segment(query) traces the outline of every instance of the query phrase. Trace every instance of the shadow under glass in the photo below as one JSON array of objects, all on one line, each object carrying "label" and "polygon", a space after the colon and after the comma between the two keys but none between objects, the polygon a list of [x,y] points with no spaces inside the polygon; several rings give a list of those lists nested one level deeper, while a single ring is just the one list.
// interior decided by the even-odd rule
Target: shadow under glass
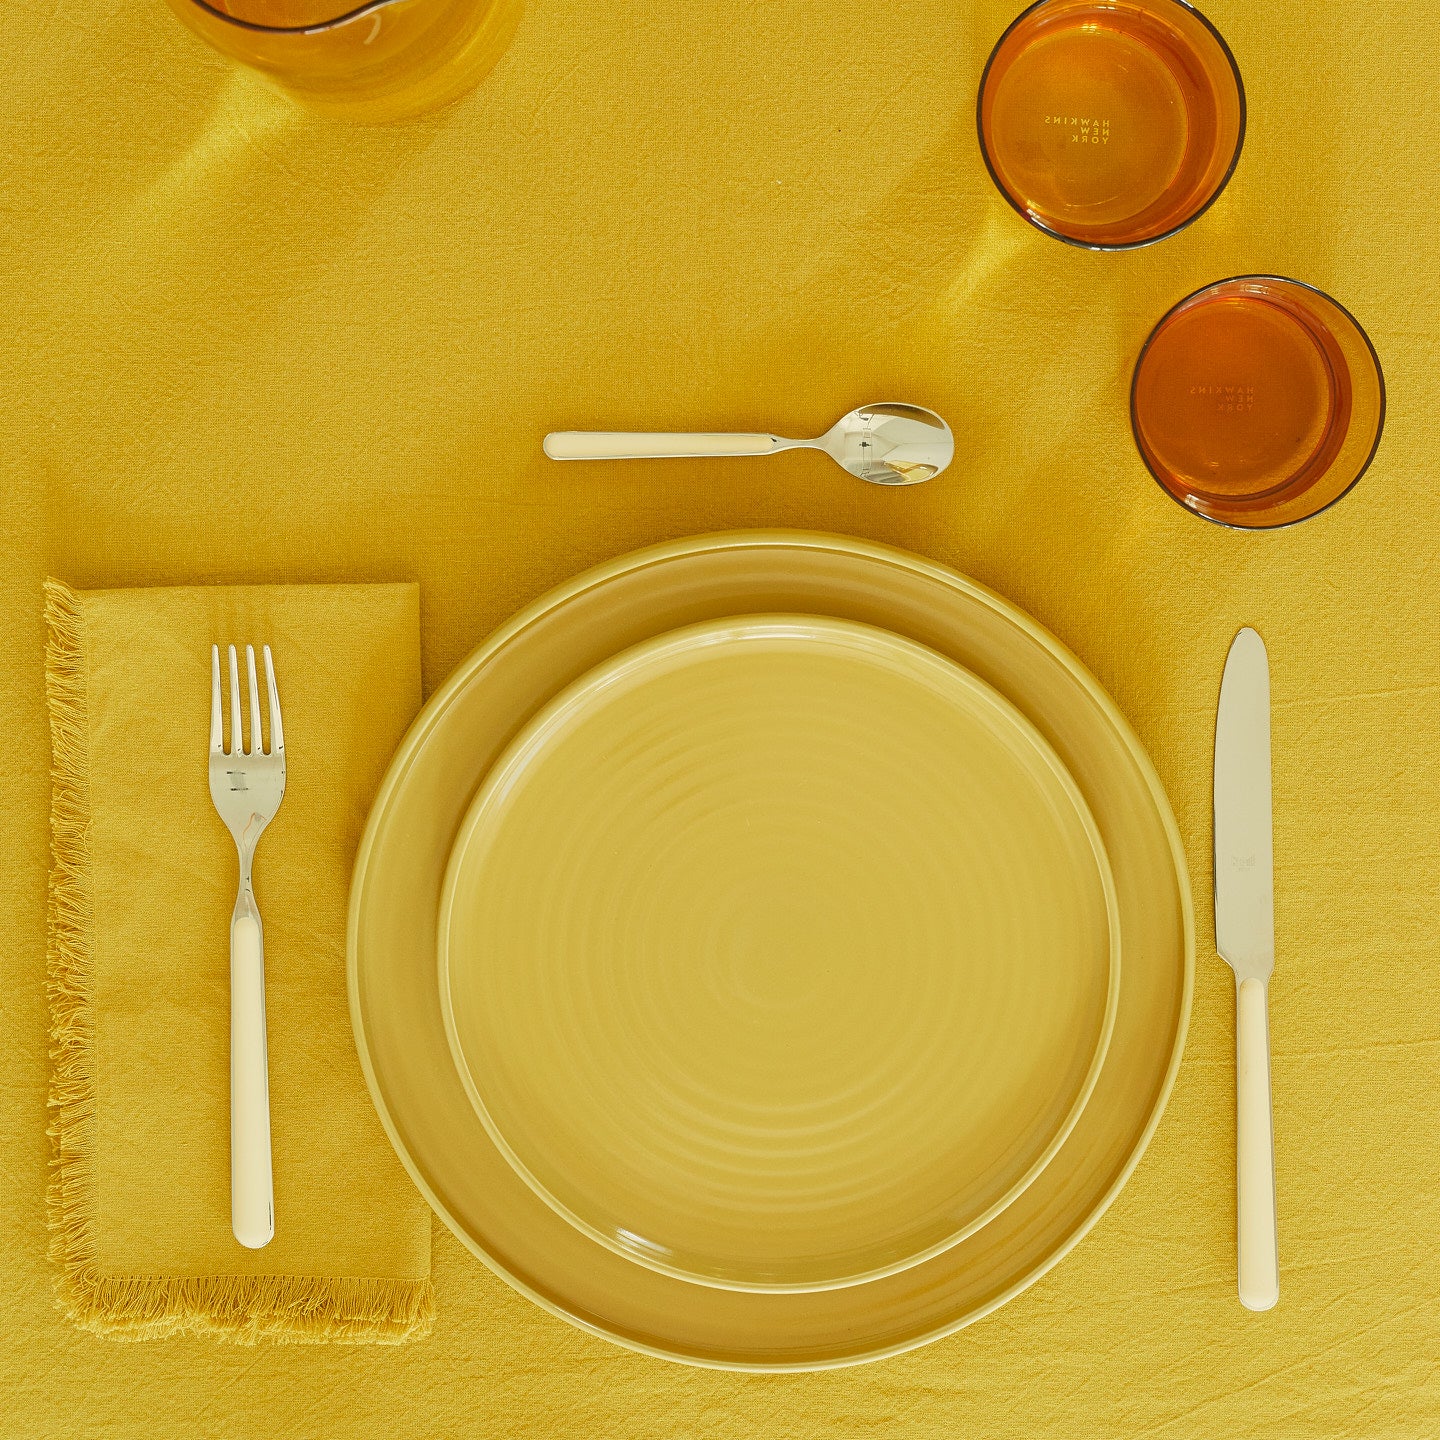
[{"label": "shadow under glass", "polygon": [[344,118],[378,121],[402,118],[447,104],[475,85],[503,54],[518,23],[524,0],[165,0],[188,28],[225,56],[263,74],[310,107]]}]

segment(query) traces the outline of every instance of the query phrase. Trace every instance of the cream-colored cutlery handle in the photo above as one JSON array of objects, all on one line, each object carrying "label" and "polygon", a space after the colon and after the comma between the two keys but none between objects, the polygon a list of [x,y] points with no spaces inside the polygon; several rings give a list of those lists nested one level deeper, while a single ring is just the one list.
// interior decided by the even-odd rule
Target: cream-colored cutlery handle
[{"label": "cream-colored cutlery handle", "polygon": [[231,939],[231,1173],[232,1229],[237,1241],[255,1250],[268,1244],[274,1235],[272,1168],[267,1062],[262,931],[257,917],[243,913],[232,920]]},{"label": "cream-colored cutlery handle", "polygon": [[546,455],[555,460],[666,458],[763,455],[794,447],[794,443],[772,435],[744,433],[703,433],[554,432],[545,437],[543,448]]},{"label": "cream-colored cutlery handle", "polygon": [[1279,1291],[1277,1229],[1268,1022],[1268,999],[1266,983],[1253,977],[1242,981],[1237,990],[1237,1251],[1239,1299],[1246,1308],[1257,1311],[1269,1310],[1277,1303]]}]

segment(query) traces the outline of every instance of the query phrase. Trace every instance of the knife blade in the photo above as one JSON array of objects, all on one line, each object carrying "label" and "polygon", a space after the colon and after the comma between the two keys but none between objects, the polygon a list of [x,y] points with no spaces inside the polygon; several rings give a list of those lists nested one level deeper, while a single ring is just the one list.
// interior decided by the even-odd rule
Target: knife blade
[{"label": "knife blade", "polygon": [[1237,1279],[1240,1302],[1250,1310],[1268,1310],[1278,1301],[1278,1252],[1269,1051],[1268,987],[1274,964],[1273,843],[1270,731],[1270,680],[1267,650],[1258,632],[1246,626],[1237,633],[1226,660],[1217,714],[1213,780],[1215,933],[1218,952],[1234,971],[1236,983],[1237,1219]]}]

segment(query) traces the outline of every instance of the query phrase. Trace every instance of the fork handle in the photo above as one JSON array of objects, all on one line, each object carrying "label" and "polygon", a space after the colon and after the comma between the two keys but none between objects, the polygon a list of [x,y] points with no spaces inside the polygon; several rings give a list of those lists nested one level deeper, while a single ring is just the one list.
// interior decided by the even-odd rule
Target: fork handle
[{"label": "fork handle", "polygon": [[231,930],[231,1193],[233,1234],[239,1243],[253,1250],[269,1244],[274,1234],[273,1195],[264,987],[263,936],[258,916],[243,913],[233,918]]}]

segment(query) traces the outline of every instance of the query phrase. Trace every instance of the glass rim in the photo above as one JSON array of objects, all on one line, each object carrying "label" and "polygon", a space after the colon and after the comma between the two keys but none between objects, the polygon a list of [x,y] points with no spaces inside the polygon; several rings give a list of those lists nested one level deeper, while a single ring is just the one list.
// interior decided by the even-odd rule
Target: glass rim
[{"label": "glass rim", "polygon": [[[1239,111],[1236,141],[1229,162],[1210,196],[1190,214],[1170,228],[1152,237],[1117,243],[1097,242],[1068,235],[1046,223],[1026,209],[1012,196],[998,174],[986,144],[983,122],[983,105],[986,88],[995,60],[1008,37],[1032,13],[1057,2],[1053,0],[1033,0],[1014,17],[996,41],[984,66],[977,91],[975,114],[977,137],[982,159],[996,190],[1022,219],[1042,233],[1073,247],[1095,252],[1116,253],[1141,249],[1172,237],[1191,225],[1210,209],[1225,191],[1238,166],[1247,132],[1248,110],[1245,87],[1238,63],[1226,39],[1213,22],[1190,0],[1136,0],[1136,9],[1147,5],[1162,9],[1168,6],[1189,12],[1217,41],[1236,85]],[[1124,8],[1113,0],[1091,0],[1096,8],[1112,9]]]},{"label": "glass rim", "polygon": [[269,25],[233,15],[221,9],[209,0],[189,0],[195,7],[212,17],[236,28],[266,35],[302,35],[319,34],[334,29],[401,2],[401,0],[365,0],[333,18],[286,26]]},{"label": "glass rim", "polygon": [[[1383,436],[1387,412],[1387,387],[1380,357],[1365,328],[1347,307],[1316,285],[1279,274],[1247,272],[1208,282],[1187,294],[1170,306],[1152,327],[1137,357],[1132,373],[1130,392],[1130,413],[1132,438],[1143,465],[1161,491],[1187,514],[1223,528],[1242,532],[1283,530],[1305,522],[1329,510],[1352,491],[1371,466]],[[1316,509],[1290,519],[1248,524],[1218,517],[1193,508],[1166,485],[1147,458],[1141,436],[1138,412],[1138,381],[1143,362],[1158,334],[1170,318],[1192,301],[1210,291],[1243,281],[1273,281],[1315,294],[1335,308],[1350,324],[1363,342],[1373,364],[1379,394],[1374,437],[1369,449],[1355,474],[1337,494]]]}]

